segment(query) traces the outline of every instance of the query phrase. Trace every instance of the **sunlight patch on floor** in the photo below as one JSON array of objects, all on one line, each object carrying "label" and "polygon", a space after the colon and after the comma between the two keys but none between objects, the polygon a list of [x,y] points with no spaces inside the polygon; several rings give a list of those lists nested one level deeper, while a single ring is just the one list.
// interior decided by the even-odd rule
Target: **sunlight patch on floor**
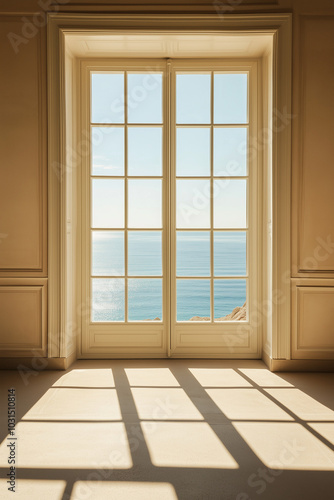
[{"label": "sunlight patch on floor", "polygon": [[135,403],[139,418],[146,420],[154,419],[155,420],[176,420],[180,419],[185,420],[203,420],[204,418],[183,389],[175,388],[164,388],[160,389],[156,388],[133,388],[131,390]]},{"label": "sunlight patch on floor", "polygon": [[60,500],[63,496],[66,486],[66,480],[47,480],[25,479],[19,478],[16,482],[16,487],[14,493],[7,490],[6,479],[0,479],[0,484],[1,500],[31,500],[29,499],[38,500]]},{"label": "sunlight patch on floor", "polygon": [[147,386],[150,387],[159,386],[161,387],[166,386],[175,387],[179,387],[179,384],[174,376],[168,368],[127,368],[125,370],[129,383],[133,387]]},{"label": "sunlight patch on floor", "polygon": [[294,420],[287,413],[256,389],[206,389],[207,393],[219,408],[229,419],[252,420]]},{"label": "sunlight patch on floor", "polygon": [[78,481],[74,485],[71,497],[71,500],[109,500],[113,499],[122,500],[178,500],[174,487],[168,483],[163,483],[127,482],[90,482],[86,483],[82,481]]},{"label": "sunlight patch on floor", "polygon": [[330,420],[334,422],[334,411],[333,411],[299,389],[266,389],[266,391],[278,401],[300,418],[304,420]]},{"label": "sunlight patch on floor", "polygon": [[[18,445],[18,461],[19,467],[27,468],[52,468],[59,469],[94,468],[102,465],[117,469],[127,469],[133,466],[124,423],[74,423],[62,422],[58,423],[32,422],[20,422],[16,428],[16,433]],[[7,467],[7,443],[5,439],[0,446],[0,467]]]},{"label": "sunlight patch on floor", "polygon": [[211,369],[203,368],[190,368],[189,370],[192,374],[203,387],[251,387],[251,384],[243,377],[234,370],[233,369],[215,368]]},{"label": "sunlight patch on floor", "polygon": [[236,429],[249,446],[265,465],[274,469],[303,470],[334,470],[334,453],[324,444],[300,424],[294,423],[274,423],[260,422],[252,423],[238,422],[233,424]]},{"label": "sunlight patch on floor", "polygon": [[319,423],[309,423],[310,427],[320,434],[322,436],[329,442],[334,445],[334,422],[332,423],[326,423],[323,422]]},{"label": "sunlight patch on floor", "polygon": [[275,374],[266,369],[250,368],[240,368],[239,371],[241,372],[255,383],[261,387],[293,387],[293,385],[288,382],[278,375]]},{"label": "sunlight patch on floor", "polygon": [[115,385],[112,371],[109,367],[108,369],[74,369],[59,378],[52,386],[83,387],[100,387],[111,388],[115,387]]},{"label": "sunlight patch on floor", "polygon": [[51,388],[40,399],[25,415],[22,420],[80,420],[87,421],[92,420],[96,421],[103,420],[122,420],[121,412],[116,391],[115,389],[92,389],[60,388]]},{"label": "sunlight patch on floor", "polygon": [[236,469],[240,467],[209,425],[203,422],[190,422],[186,423],[172,422],[143,422],[141,425],[148,447],[152,463],[157,466],[164,467],[181,467],[194,468],[198,467],[207,468]]}]

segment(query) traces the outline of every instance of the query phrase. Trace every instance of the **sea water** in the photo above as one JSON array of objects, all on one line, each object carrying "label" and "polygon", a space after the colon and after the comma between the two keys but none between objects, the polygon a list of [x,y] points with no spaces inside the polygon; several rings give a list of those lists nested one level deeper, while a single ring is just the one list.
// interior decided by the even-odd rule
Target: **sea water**
[{"label": "sea water", "polygon": [[[177,232],[176,245],[176,295],[176,313],[178,321],[188,321],[195,316],[210,317],[210,299],[214,298],[214,318],[220,318],[232,312],[235,307],[243,305],[246,300],[246,232],[240,231],[214,232],[213,275],[213,298],[211,294],[210,275],[211,270],[210,249],[210,232],[198,231]],[[132,276],[128,281],[128,320],[135,321],[162,319],[163,284],[162,247],[162,231],[128,231],[128,276]],[[92,252],[92,265],[93,322],[125,321],[125,284],[124,233],[120,231],[97,231],[93,233]]]}]

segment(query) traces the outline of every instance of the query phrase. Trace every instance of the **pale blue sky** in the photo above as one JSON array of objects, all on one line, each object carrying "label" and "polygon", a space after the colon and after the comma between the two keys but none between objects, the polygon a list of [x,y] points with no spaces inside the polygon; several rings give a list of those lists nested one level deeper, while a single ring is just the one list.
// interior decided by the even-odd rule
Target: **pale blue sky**
[{"label": "pale blue sky", "polygon": [[[124,123],[125,119],[124,102],[124,73],[92,73],[92,123],[120,124],[116,127],[92,127],[92,175],[110,176],[107,180],[94,179],[92,184],[93,206],[93,227],[118,228],[124,227],[124,181],[111,177],[124,175]],[[178,124],[197,124],[205,126],[199,128],[183,127],[177,129],[176,168],[178,176],[209,176],[211,167],[211,128],[204,125],[211,123],[211,73],[187,74],[176,74],[176,115]],[[162,73],[128,73],[128,122],[146,125],[162,123]],[[136,127],[128,127],[128,176],[160,176],[162,172],[162,126]],[[214,124],[247,124],[247,74],[214,74]],[[210,193],[207,179],[177,180],[177,227],[182,228],[210,228]],[[247,175],[247,128],[216,128],[214,130],[213,145],[214,175]],[[129,202],[129,227],[161,228],[162,199],[161,180],[138,180],[130,179],[128,184]],[[214,202],[215,213],[214,218],[216,228],[246,228],[246,180],[232,180],[225,184],[215,183]]]},{"label": "pale blue sky", "polygon": [[93,73],[91,79],[92,88],[91,89],[92,102],[91,109],[91,119],[92,123],[102,124],[105,123],[124,123],[124,73]]},{"label": "pale blue sky", "polygon": [[[162,73],[133,73],[129,72],[127,84],[128,88],[127,98],[128,106],[128,123],[162,124]],[[118,72],[113,72],[109,73],[92,73],[92,87],[91,93],[92,99],[91,117],[92,123],[102,124],[107,123],[124,123],[125,117],[124,73]]]},{"label": "pale blue sky", "polygon": [[163,120],[162,105],[162,73],[128,73],[128,123],[144,123],[148,124],[152,123],[157,124],[161,124]]},{"label": "pale blue sky", "polygon": [[214,76],[214,124],[242,124],[247,123],[248,119],[247,114],[247,102],[248,98],[247,85],[247,74],[222,74],[216,73]]},{"label": "pale blue sky", "polygon": [[237,128],[219,128],[214,128],[214,176],[247,176],[247,127]]},{"label": "pale blue sky", "polygon": [[162,176],[162,127],[128,127],[128,176]]},{"label": "pale blue sky", "polygon": [[129,217],[128,221],[129,227],[136,228],[162,228],[162,181],[159,179],[130,179],[128,182],[128,189],[129,207],[128,209]]},{"label": "pale blue sky", "polygon": [[210,151],[211,139],[211,132],[210,128],[195,128],[177,128],[176,135],[176,176],[211,176],[211,155]]},{"label": "pale blue sky", "polygon": [[92,175],[103,176],[124,176],[124,158],[125,154],[124,147],[124,127],[92,127]]},{"label": "pale blue sky", "polygon": [[216,181],[214,189],[214,227],[223,229],[226,228],[246,228],[246,197],[247,181],[243,179],[237,180],[228,179],[223,181]]},{"label": "pale blue sky", "polygon": [[176,120],[177,124],[211,124],[211,75],[210,74],[176,74]]},{"label": "pale blue sky", "polygon": [[92,179],[92,228],[124,228],[124,180],[120,179]]}]

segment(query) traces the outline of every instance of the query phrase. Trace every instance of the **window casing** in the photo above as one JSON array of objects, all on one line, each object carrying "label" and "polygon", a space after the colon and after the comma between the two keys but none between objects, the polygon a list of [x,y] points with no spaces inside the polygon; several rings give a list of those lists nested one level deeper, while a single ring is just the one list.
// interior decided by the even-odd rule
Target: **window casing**
[{"label": "window casing", "polygon": [[[159,56],[170,57],[176,55],[182,47],[182,57],[198,57],[199,50],[204,57],[257,58],[263,68],[259,72],[259,98],[264,107],[257,127],[260,132],[258,153],[263,175],[263,233],[261,265],[263,278],[260,283],[263,303],[257,304],[258,323],[263,325],[263,339],[260,335],[260,343],[248,352],[235,352],[212,345],[210,349],[187,349],[186,353],[172,353],[176,357],[241,358],[262,357],[269,364],[271,359],[290,359],[290,300],[291,160],[291,122],[279,131],[271,124],[276,111],[291,114],[292,14],[281,13],[219,16],[213,15],[113,15],[53,14],[48,15],[48,278],[48,358],[62,358],[67,363],[76,358],[111,358],[124,357],[124,350],[116,345],[109,349],[87,350],[81,338],[88,306],[81,301],[81,181],[83,146],[88,141],[81,131],[82,115],[81,103],[80,58],[104,57],[107,47],[117,57],[128,55],[150,57],[153,42]],[[159,343],[153,352],[136,349],[131,353],[127,350],[126,357],[163,357],[171,355],[171,346]]]}]

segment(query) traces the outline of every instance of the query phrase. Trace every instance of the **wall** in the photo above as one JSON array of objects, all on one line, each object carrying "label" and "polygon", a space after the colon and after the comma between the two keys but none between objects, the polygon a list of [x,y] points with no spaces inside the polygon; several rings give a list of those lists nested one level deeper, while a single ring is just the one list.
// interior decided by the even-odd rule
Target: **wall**
[{"label": "wall", "polygon": [[[46,52],[46,10],[63,11],[216,13],[221,15],[241,12],[293,12],[293,116],[278,115],[279,126],[292,121],[292,269],[287,271],[287,280],[291,275],[292,299],[292,359],[334,358],[334,226],[333,222],[334,148],[333,134],[334,124],[334,100],[331,92],[334,87],[334,3],[330,0],[278,0],[230,0],[226,2],[202,0],[164,1],[146,0],[144,7],[139,0],[117,0],[90,2],[86,0],[0,0],[0,60],[2,71],[0,82],[0,143],[1,153],[0,174],[0,357],[48,356],[47,339],[47,199]],[[74,351],[71,345],[65,356]]]},{"label": "wall", "polygon": [[0,20],[0,63],[1,67],[0,90],[1,127],[0,140],[1,161],[0,208],[0,354],[5,356],[46,355],[47,311],[47,201],[46,197],[47,175],[46,149],[47,145],[46,128],[45,30],[37,30],[36,34],[15,53],[8,39],[8,32],[20,33],[23,24],[21,18],[15,15],[1,15]]},{"label": "wall", "polygon": [[325,11],[298,16],[296,24],[294,53],[295,59],[294,69],[293,118],[293,156],[292,233],[293,237],[292,260],[292,356],[297,359],[328,358],[333,359],[334,355],[334,201],[333,193],[334,177],[334,143],[333,139],[334,121],[334,101],[333,97],[334,79],[334,18],[332,9],[331,15],[325,15]]}]

